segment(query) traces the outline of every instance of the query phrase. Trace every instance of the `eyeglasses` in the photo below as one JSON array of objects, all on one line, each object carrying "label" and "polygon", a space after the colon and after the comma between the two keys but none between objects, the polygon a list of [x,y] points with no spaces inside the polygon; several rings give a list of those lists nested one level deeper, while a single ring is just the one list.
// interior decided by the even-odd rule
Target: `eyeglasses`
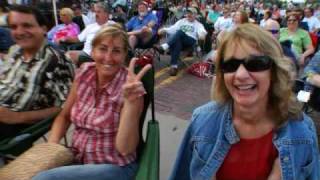
[{"label": "eyeglasses", "polygon": [[269,29],[271,30],[266,30],[273,34],[278,34],[279,32],[279,30],[277,29]]},{"label": "eyeglasses", "polygon": [[264,56],[250,55],[249,57],[242,59],[233,58],[233,57],[227,60],[222,60],[221,67],[223,73],[232,73],[236,71],[242,63],[246,69],[247,70],[251,72],[258,72],[270,69],[272,65],[273,60],[268,56]]}]

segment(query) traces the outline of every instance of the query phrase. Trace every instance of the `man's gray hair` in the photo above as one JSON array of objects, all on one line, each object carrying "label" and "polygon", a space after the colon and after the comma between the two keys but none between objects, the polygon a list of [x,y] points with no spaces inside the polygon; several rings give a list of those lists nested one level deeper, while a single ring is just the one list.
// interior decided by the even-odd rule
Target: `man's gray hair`
[{"label": "man's gray hair", "polygon": [[95,8],[100,8],[102,9],[107,13],[111,12],[110,11],[109,5],[107,3],[101,2],[99,2],[95,4]]}]

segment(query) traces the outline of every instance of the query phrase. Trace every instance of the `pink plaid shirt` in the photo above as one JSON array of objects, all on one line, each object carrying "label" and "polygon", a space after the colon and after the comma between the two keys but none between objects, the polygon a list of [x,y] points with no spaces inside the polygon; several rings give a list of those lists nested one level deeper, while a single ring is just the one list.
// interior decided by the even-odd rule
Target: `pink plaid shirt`
[{"label": "pink plaid shirt", "polygon": [[78,82],[77,93],[77,99],[71,110],[71,121],[75,124],[75,128],[72,139],[72,148],[77,162],[88,164],[94,164],[109,163],[121,166],[131,163],[136,159],[136,153],[127,156],[123,156],[118,152],[116,151],[115,144],[115,139],[119,124],[120,116],[120,112],[123,106],[123,97],[121,91],[122,85],[126,82],[127,71],[125,68],[121,68],[112,81],[108,85],[104,86],[100,92],[97,92],[96,82],[97,78],[96,73],[95,63],[85,63],[78,71],[76,75],[76,81]]}]

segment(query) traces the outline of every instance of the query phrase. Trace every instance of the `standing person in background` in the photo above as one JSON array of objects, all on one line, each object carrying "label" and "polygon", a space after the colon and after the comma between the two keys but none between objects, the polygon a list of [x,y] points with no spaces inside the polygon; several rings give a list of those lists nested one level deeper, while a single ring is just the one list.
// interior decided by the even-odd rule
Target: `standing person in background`
[{"label": "standing person in background", "polygon": [[193,114],[191,122],[186,132],[179,150],[170,180],[189,180],[193,179],[210,180],[237,180],[241,179],[250,180],[281,180],[303,179],[316,180],[320,179],[319,150],[316,130],[312,120],[302,112],[300,106],[293,93],[290,75],[290,61],[283,54],[280,45],[276,39],[256,25],[247,23],[239,26],[225,37],[219,47],[216,59],[216,77],[212,85],[212,101],[207,104],[196,109]]}]

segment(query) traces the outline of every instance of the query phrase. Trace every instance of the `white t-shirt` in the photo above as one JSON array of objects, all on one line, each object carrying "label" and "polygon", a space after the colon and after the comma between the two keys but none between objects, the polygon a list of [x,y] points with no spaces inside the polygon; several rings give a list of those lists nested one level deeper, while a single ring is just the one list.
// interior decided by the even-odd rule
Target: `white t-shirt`
[{"label": "white t-shirt", "polygon": [[86,15],[82,14],[82,18],[84,23],[86,27],[90,24],[91,24],[91,21],[90,20]]},{"label": "white t-shirt", "polygon": [[302,21],[305,22],[307,22],[309,28],[309,32],[311,32],[316,29],[320,28],[320,22],[316,17],[312,16],[310,18],[304,17]]},{"label": "white t-shirt", "polygon": [[90,22],[90,24],[97,22],[96,21],[96,16],[95,12],[89,11],[88,10],[87,16]]},{"label": "white t-shirt", "polygon": [[230,17],[226,18],[222,16],[220,17],[219,17],[214,25],[215,31],[220,32],[225,30],[229,28],[233,25],[232,18]]},{"label": "white t-shirt", "polygon": [[[97,32],[100,30],[102,25],[100,25],[97,23],[92,23],[94,24],[89,24],[78,36],[79,41],[81,42],[85,42],[84,45],[83,51],[89,55],[91,54],[92,46],[92,41]],[[115,24],[115,22],[111,20],[107,20],[109,21],[104,24],[104,25],[108,25]]]},{"label": "white t-shirt", "polygon": [[196,20],[195,20],[191,22],[185,18],[183,18],[175,23],[175,24],[169,27],[163,29],[167,32],[167,33],[172,34],[176,32],[177,30],[181,30],[189,36],[198,41],[199,37],[204,37],[207,33],[204,27],[201,23]]}]

